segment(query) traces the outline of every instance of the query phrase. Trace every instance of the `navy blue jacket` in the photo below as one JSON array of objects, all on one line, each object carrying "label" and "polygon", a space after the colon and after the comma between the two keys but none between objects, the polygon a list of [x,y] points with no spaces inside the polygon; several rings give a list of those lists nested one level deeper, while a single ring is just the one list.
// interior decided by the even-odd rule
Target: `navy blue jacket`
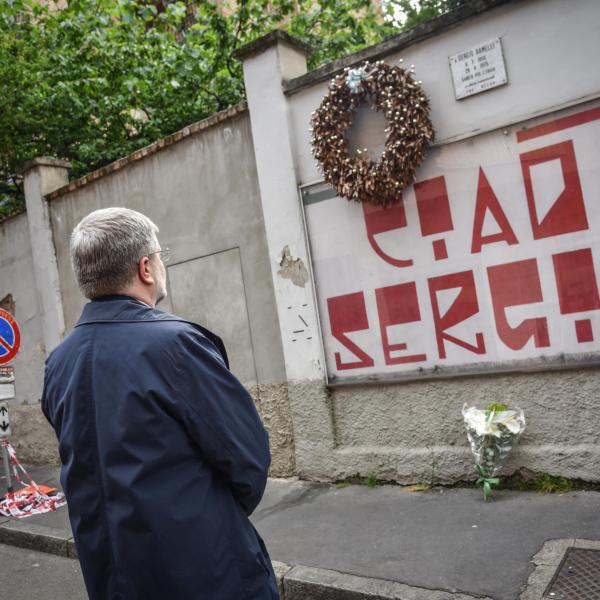
[{"label": "navy blue jacket", "polygon": [[68,502],[70,519],[87,590],[92,600],[276,600],[278,596],[274,575],[266,548],[248,518],[263,496],[270,459],[268,437],[249,394],[228,369],[226,355],[219,338],[200,327],[125,296],[111,296],[87,303],[76,327],[47,359],[42,409],[57,434],[62,465],[61,480]]}]

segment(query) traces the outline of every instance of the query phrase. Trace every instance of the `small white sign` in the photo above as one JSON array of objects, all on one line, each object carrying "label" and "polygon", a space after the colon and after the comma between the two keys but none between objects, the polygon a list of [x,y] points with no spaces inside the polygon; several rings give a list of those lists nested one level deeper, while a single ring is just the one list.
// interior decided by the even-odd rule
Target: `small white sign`
[{"label": "small white sign", "polygon": [[0,400],[6,400],[10,399],[15,398],[15,387],[13,383],[0,383]]},{"label": "small white sign", "polygon": [[0,366],[0,384],[8,383],[12,383],[15,381],[14,374],[14,367],[10,366]]},{"label": "small white sign", "polygon": [[5,402],[0,402],[0,437],[5,436],[10,436],[11,432],[9,415],[8,406],[8,402],[4,401]]},{"label": "small white sign", "polygon": [[500,38],[495,39],[449,57],[449,61],[457,100],[471,96],[505,84],[508,82]]}]

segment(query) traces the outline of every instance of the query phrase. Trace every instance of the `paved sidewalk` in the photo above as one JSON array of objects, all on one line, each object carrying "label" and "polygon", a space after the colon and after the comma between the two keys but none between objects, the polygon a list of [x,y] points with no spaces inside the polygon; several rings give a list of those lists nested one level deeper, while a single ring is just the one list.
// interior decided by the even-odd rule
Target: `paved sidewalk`
[{"label": "paved sidewalk", "polygon": [[82,600],[88,599],[78,561],[60,556],[0,544],[0,599],[7,600]]},{"label": "paved sidewalk", "polygon": [[[575,492],[559,495],[544,495],[526,492],[495,492],[495,501],[484,504],[480,491],[465,489],[438,489],[426,492],[411,492],[402,487],[384,486],[371,489],[359,484],[340,489],[335,486],[292,480],[270,480],[265,496],[252,519],[265,540],[274,561],[286,587],[286,600],[389,598],[405,600],[465,600],[469,598],[489,598],[495,600],[540,600],[567,547],[575,545],[600,548],[600,492]],[[66,556],[76,556],[65,508],[57,512],[20,520],[0,518],[0,542]],[[32,469],[37,482],[56,486],[58,470],[54,468]]]}]

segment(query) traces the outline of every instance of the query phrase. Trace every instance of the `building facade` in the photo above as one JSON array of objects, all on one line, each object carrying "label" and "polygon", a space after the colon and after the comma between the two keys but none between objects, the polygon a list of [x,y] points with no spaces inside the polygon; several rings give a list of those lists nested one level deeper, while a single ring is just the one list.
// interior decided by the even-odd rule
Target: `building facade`
[{"label": "building facade", "polygon": [[[600,301],[598,291],[600,256],[600,205],[595,199],[600,189],[600,79],[589,60],[600,53],[597,2],[585,0],[570,8],[558,0],[489,1],[475,3],[360,52],[307,73],[305,46],[276,31],[241,49],[248,103],[207,120],[69,185],[65,165],[40,160],[26,172],[27,212],[2,223],[1,295],[12,294],[27,340],[15,362],[18,397],[15,403],[15,440],[27,457],[47,460],[52,448],[37,417],[43,356],[73,325],[84,301],[77,290],[68,260],[68,235],[79,219],[95,208],[120,204],[145,212],[160,226],[162,242],[174,251],[168,269],[169,299],[164,308],[198,321],[222,335],[231,352],[233,370],[252,393],[271,433],[275,473],[329,481],[371,474],[388,481],[449,483],[472,477],[472,462],[461,416],[462,406],[502,402],[524,409],[528,425],[507,467],[596,481],[600,478],[597,389],[600,382]],[[311,153],[310,121],[335,75],[368,60],[414,68],[429,101],[436,138],[412,185],[387,209],[346,201],[325,184]],[[352,144],[377,155],[385,145],[385,120],[375,110],[360,109],[350,134]]]}]

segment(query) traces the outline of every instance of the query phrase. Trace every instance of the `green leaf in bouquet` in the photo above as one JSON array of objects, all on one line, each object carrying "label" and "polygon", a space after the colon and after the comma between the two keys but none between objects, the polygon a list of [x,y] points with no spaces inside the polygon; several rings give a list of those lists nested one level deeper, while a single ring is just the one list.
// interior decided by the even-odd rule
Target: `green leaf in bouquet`
[{"label": "green leaf in bouquet", "polygon": [[492,486],[496,486],[500,484],[500,479],[496,477],[490,477],[486,470],[479,465],[475,466],[477,472],[479,476],[475,483],[476,487],[482,487],[484,494],[484,500],[487,501],[491,500],[492,496]]},{"label": "green leaf in bouquet", "polygon": [[492,403],[487,406],[485,410],[489,414],[504,412],[508,410],[508,406],[506,404],[500,403]]}]

